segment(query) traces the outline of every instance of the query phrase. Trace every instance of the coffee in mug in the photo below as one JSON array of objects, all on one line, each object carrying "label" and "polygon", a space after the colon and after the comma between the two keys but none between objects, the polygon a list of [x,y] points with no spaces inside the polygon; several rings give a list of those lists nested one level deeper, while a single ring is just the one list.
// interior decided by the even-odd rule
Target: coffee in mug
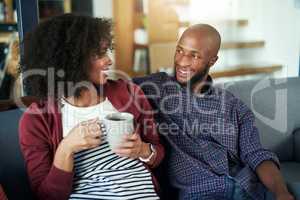
[{"label": "coffee in mug", "polygon": [[132,134],[134,131],[134,117],[131,113],[123,112],[115,112],[117,113],[112,113],[105,116],[104,121],[107,133],[107,140],[111,149],[113,149],[119,146],[123,140],[123,135],[126,134]]}]

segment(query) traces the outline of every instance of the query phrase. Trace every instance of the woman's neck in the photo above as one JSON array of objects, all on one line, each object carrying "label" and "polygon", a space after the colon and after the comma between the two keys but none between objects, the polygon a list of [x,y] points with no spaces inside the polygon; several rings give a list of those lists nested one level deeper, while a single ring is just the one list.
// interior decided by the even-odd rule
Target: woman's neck
[{"label": "woman's neck", "polygon": [[96,105],[104,101],[106,97],[104,96],[96,95],[92,95],[90,92],[86,91],[82,91],[79,97],[72,96],[65,98],[66,101],[72,105],[79,107],[87,107],[91,106]]}]

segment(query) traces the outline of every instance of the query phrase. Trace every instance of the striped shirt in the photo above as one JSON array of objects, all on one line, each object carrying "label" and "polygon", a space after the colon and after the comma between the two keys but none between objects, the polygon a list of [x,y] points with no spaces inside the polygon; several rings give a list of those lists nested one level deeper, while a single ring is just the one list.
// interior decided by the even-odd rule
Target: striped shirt
[{"label": "striped shirt", "polygon": [[[155,191],[152,179],[151,174],[141,161],[137,160],[118,156],[112,152],[106,139],[106,132],[105,127],[101,122],[102,137],[101,145],[95,148],[78,152],[74,157],[74,166],[75,176],[73,182],[73,190],[70,199],[110,199],[114,200],[121,199],[159,199]],[[63,106],[62,110],[63,134],[65,138],[70,130],[80,122],[99,117],[100,121],[108,114],[117,111],[107,98],[105,101],[97,105],[89,107],[76,107],[71,105],[62,100]]]}]

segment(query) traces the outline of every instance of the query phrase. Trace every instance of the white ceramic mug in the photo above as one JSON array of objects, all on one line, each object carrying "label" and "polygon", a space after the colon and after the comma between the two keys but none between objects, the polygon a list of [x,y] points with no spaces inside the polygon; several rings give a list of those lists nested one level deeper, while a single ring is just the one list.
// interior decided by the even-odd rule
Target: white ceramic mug
[{"label": "white ceramic mug", "polygon": [[115,112],[117,113],[112,113],[105,116],[104,120],[105,128],[106,126],[107,135],[106,137],[110,147],[112,150],[120,145],[123,140],[123,135],[126,134],[132,134],[134,131],[134,117],[131,113],[121,112]]}]

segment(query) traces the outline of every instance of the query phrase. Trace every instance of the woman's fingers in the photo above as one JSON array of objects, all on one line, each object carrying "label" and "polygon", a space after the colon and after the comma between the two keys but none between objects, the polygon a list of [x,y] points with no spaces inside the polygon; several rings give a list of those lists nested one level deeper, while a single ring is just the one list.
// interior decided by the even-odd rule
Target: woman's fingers
[{"label": "woman's fingers", "polygon": [[80,122],[80,125],[85,126],[91,123],[98,122],[99,122],[99,118],[97,118],[99,117],[88,120]]},{"label": "woman's fingers", "polygon": [[140,138],[138,134],[136,133],[132,134],[124,134],[123,137],[124,141],[135,141],[139,139]]},{"label": "woman's fingers", "polygon": [[135,142],[131,141],[125,141],[121,143],[119,147],[120,148],[134,148],[136,144]]},{"label": "woman's fingers", "polygon": [[93,148],[99,146],[101,144],[101,140],[98,138],[86,138],[86,146],[89,148]]},{"label": "woman's fingers", "polygon": [[98,118],[94,118],[96,119],[93,119],[86,121],[80,123],[80,126],[82,130],[81,132],[83,132],[83,137],[90,137],[97,138],[101,137],[102,131],[101,133],[100,123]]},{"label": "woman's fingers", "polygon": [[118,149],[114,149],[113,152],[118,155],[122,157],[130,157],[134,154],[133,153],[132,149],[116,148]]},{"label": "woman's fingers", "polygon": [[101,135],[102,135],[100,127],[99,119],[95,117],[95,119],[88,120],[80,123],[72,129],[68,135],[64,140],[66,145],[71,147],[73,153],[74,152],[78,152],[82,150],[93,148],[99,146],[101,143]]},{"label": "woman's fingers", "polygon": [[101,129],[99,123],[92,123],[88,125],[88,134],[93,137],[100,137],[101,135]]}]

